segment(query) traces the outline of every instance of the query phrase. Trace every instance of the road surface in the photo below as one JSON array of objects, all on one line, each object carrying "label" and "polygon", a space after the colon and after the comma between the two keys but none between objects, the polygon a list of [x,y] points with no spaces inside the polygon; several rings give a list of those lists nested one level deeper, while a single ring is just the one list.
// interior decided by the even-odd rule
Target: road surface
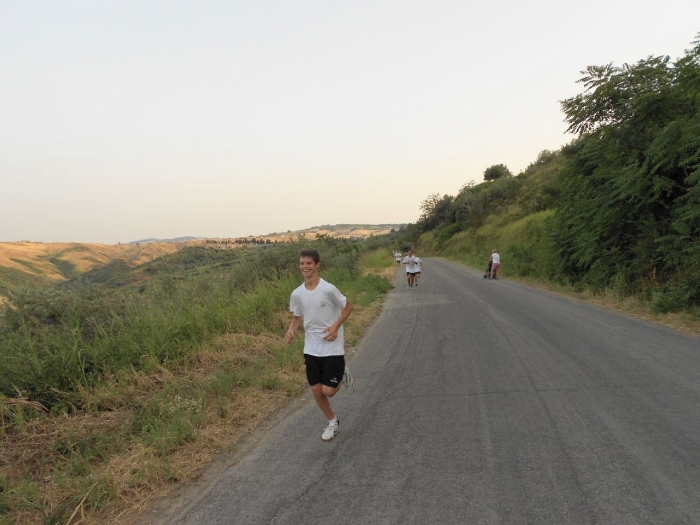
[{"label": "road surface", "polygon": [[553,294],[504,280],[483,280],[482,273],[442,260],[426,260],[419,288],[407,291],[401,269],[397,269],[396,289],[388,296],[383,314],[364,339],[351,363],[358,385],[353,396],[341,391],[332,402],[340,421],[340,434],[329,444],[319,439],[326,420],[310,398],[305,398],[298,409],[271,428],[245,456],[194,497],[176,503],[161,517],[164,523],[181,525],[248,524],[293,525],[390,524],[515,524],[550,525],[576,524],[700,524],[700,339]]}]

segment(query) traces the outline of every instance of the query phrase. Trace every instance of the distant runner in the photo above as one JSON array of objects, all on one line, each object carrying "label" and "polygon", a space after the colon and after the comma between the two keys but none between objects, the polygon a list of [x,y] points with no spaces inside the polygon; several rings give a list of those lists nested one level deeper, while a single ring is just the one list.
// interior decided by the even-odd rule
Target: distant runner
[{"label": "distant runner", "polygon": [[304,349],[304,357],[308,382],[317,404],[328,420],[328,424],[321,436],[324,441],[331,441],[339,431],[339,421],[330,405],[329,399],[335,395],[343,383],[352,394],[354,390],[354,380],[349,370],[345,367],[344,352],[344,337],[343,324],[355,307],[335,286],[320,278],[318,272],[321,265],[319,253],[313,249],[305,249],[300,251],[299,262],[300,269],[305,281],[291,293],[290,308],[293,318],[285,335],[286,342],[290,343],[294,340],[296,332],[303,320],[305,334]]},{"label": "distant runner", "polygon": [[397,266],[401,266],[401,262],[402,256],[401,252],[397,251],[394,253],[395,261],[396,259],[396,264]]},{"label": "distant runner", "polygon": [[416,252],[414,250],[414,256],[416,260],[417,266],[417,270],[415,273],[415,281],[414,286],[418,287],[418,282],[420,279],[422,272],[422,260],[418,257]]},{"label": "distant runner", "polygon": [[412,289],[415,281],[415,273],[418,269],[418,265],[412,249],[408,249],[408,255],[404,258],[403,262],[406,268],[407,284],[407,289]]}]

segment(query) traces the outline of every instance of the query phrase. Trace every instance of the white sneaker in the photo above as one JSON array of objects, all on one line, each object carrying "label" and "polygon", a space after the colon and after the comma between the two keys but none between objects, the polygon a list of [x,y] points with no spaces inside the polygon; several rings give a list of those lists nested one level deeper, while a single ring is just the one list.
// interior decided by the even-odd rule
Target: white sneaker
[{"label": "white sneaker", "polygon": [[410,285],[407,285],[407,289],[411,289]]},{"label": "white sneaker", "polygon": [[327,441],[332,440],[339,431],[339,422],[337,418],[329,422],[328,425],[324,431],[322,435],[322,440]]},{"label": "white sneaker", "polygon": [[348,392],[352,394],[354,392],[355,388],[355,384],[354,379],[350,372],[348,368],[346,367],[344,371],[343,379],[345,386],[348,390]]}]

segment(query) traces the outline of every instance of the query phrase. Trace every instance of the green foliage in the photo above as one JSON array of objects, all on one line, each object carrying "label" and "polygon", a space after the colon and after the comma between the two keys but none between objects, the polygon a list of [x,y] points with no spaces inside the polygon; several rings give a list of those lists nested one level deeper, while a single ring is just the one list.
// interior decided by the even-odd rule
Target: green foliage
[{"label": "green foliage", "polygon": [[[230,250],[206,249],[185,250],[134,269],[119,265],[46,291],[14,291],[10,303],[0,307],[0,436],[10,458],[0,476],[0,523],[66,523],[80,503],[88,515],[93,511],[104,512],[124,491],[159,478],[179,482],[184,471],[171,465],[172,454],[220,419],[244,420],[249,417],[247,404],[261,391],[277,400],[303,391],[301,338],[287,346],[282,337],[290,318],[288,304],[290,292],[303,281],[298,268],[298,252],[303,247],[315,247],[322,255],[322,276],[337,285],[356,306],[369,306],[392,287],[385,277],[367,274],[366,260],[383,269],[384,263],[377,254],[389,254],[397,235],[372,237],[360,243],[325,237],[316,241]],[[145,450],[137,465],[128,457],[128,468],[115,477],[111,468],[135,448]],[[351,317],[345,334],[349,341],[359,336],[365,321],[362,315],[356,325]],[[75,411],[86,425],[68,424],[74,418],[52,417]],[[37,434],[37,428],[43,433],[37,441],[17,437]],[[116,419],[110,414],[100,417],[99,411],[114,411]],[[41,461],[25,461],[25,452]]]},{"label": "green foliage", "polygon": [[48,260],[50,262],[54,265],[62,276],[68,279],[72,279],[78,275],[78,272],[73,264],[69,261],[64,260],[57,257],[49,257]]},{"label": "green foliage", "polygon": [[45,280],[31,273],[19,269],[7,267],[0,267],[0,295],[6,296],[12,293],[25,289],[39,290],[44,288],[48,284]]},{"label": "green foliage", "polygon": [[[10,303],[2,307],[0,318],[0,393],[10,397],[20,395],[57,413],[81,407],[77,390],[95,388],[103,378],[117,376],[121,370],[146,370],[152,367],[186,362],[197,346],[216,334],[227,332],[258,334],[268,332],[283,333],[290,292],[299,284],[298,257],[302,244],[290,243],[249,249],[224,250],[206,249],[188,249],[127,272],[122,268],[75,281],[69,285],[38,292],[27,290],[13,294]],[[363,298],[373,298],[387,290],[388,282],[375,276],[362,276],[357,267],[358,258],[368,250],[388,249],[391,237],[355,242],[325,237],[302,245],[315,247],[322,255],[322,272],[336,284]]]},{"label": "green foliage", "polygon": [[441,196],[438,194],[431,195],[421,203],[420,208],[422,213],[419,220],[424,231],[428,229],[433,229],[442,225],[454,222],[454,210],[452,206],[453,201],[453,197],[447,195]]},{"label": "green foliage", "polygon": [[462,230],[461,224],[454,223],[447,226],[440,230],[436,240],[436,244],[435,247],[439,249],[444,245],[447,240],[448,240],[457,233]]},{"label": "green foliage", "polygon": [[590,66],[583,74],[584,92],[561,103],[570,131],[580,136],[557,151],[543,150],[527,168],[515,177],[506,175],[503,164],[489,167],[483,176],[488,182],[465,185],[455,197],[432,195],[422,204],[420,219],[403,230],[403,242],[421,245],[421,250],[453,257],[481,267],[494,242],[504,258],[504,271],[517,275],[551,279],[593,289],[610,289],[622,295],[641,294],[658,312],[700,307],[700,192],[700,39],[675,63],[667,57],[651,57],[629,66]]},{"label": "green foliage", "polygon": [[360,262],[361,266],[372,271],[378,272],[391,267],[395,266],[395,260],[393,254],[393,250],[386,248],[381,248],[373,250],[367,252],[361,257]]},{"label": "green foliage", "polygon": [[508,178],[513,176],[507,166],[503,164],[498,164],[488,167],[484,172],[483,177],[484,181],[492,181],[497,180],[503,178]]},{"label": "green foliage", "polygon": [[421,236],[421,246],[439,248],[440,255],[465,262],[478,268],[486,267],[493,247],[497,249],[501,255],[505,275],[538,278],[545,280],[556,279],[559,266],[555,249],[549,233],[552,210],[529,215],[504,225],[487,224],[479,228],[463,231],[452,236],[445,243],[433,242],[429,232]]},{"label": "green foliage", "polygon": [[633,65],[588,67],[581,81],[586,88],[585,92],[561,103],[571,131],[581,135],[570,159],[559,174],[560,195],[553,233],[561,257],[564,273],[571,278],[601,287],[618,280],[632,290],[671,281],[688,283],[679,287],[685,291],[674,295],[677,305],[690,304],[697,300],[690,290],[691,283],[697,282],[697,275],[688,263],[700,252],[700,43],[695,41],[695,47],[674,63],[667,57],[650,57]]}]

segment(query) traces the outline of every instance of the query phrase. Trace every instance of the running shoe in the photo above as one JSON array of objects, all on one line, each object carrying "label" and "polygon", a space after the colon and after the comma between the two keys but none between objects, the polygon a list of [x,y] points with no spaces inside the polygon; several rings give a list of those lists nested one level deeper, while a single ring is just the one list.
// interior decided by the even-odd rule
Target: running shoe
[{"label": "running shoe", "polygon": [[355,389],[355,384],[354,379],[348,368],[346,367],[344,371],[343,379],[345,386],[345,388],[347,388],[349,393],[353,393]]},{"label": "running shoe", "polygon": [[339,422],[336,417],[333,421],[329,421],[328,425],[324,431],[322,435],[322,440],[327,441],[332,440],[339,431]]}]

